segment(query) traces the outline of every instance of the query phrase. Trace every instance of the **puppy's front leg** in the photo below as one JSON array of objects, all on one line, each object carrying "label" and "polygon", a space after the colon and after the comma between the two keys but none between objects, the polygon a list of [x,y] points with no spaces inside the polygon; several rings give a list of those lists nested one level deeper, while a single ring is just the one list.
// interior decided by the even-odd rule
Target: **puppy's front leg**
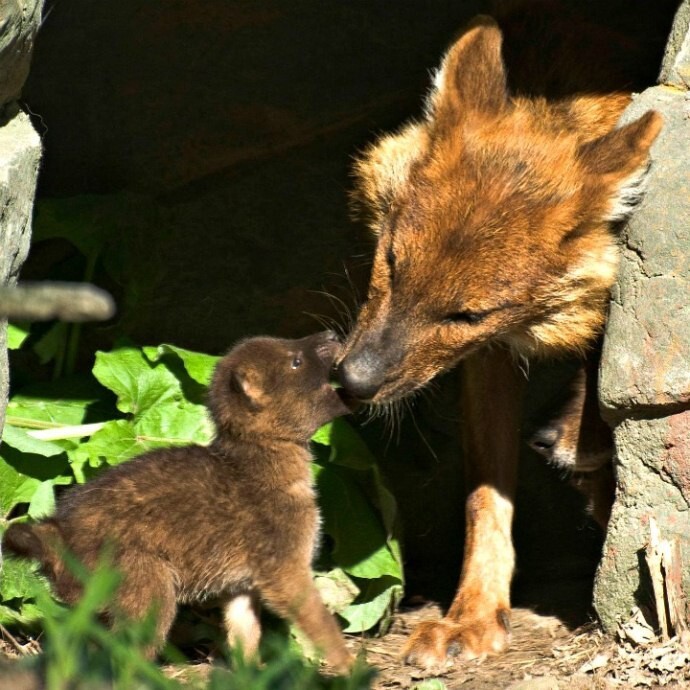
[{"label": "puppy's front leg", "polygon": [[326,608],[314,583],[310,572],[297,577],[293,572],[281,581],[275,581],[263,589],[262,593],[267,604],[279,614],[286,616],[293,620],[310,639],[318,649],[324,653],[327,662],[340,672],[346,672],[352,666],[353,658],[346,647],[344,638],[334,617]]}]

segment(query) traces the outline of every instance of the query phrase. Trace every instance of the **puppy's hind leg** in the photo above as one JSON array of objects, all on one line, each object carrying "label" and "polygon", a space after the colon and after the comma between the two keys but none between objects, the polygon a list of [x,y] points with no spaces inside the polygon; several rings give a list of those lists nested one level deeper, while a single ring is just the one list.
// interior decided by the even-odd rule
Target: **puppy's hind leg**
[{"label": "puppy's hind leg", "polygon": [[123,578],[118,590],[111,614],[117,627],[126,621],[143,621],[152,610],[156,618],[156,626],[154,640],[144,649],[147,655],[152,658],[163,647],[177,610],[175,580],[173,574],[168,565],[156,557],[145,553],[126,554],[118,563]]},{"label": "puppy's hind leg", "polygon": [[245,593],[227,599],[223,607],[223,612],[228,644],[232,648],[240,645],[244,659],[248,661],[257,657],[261,631],[259,616],[259,604],[255,593]]}]

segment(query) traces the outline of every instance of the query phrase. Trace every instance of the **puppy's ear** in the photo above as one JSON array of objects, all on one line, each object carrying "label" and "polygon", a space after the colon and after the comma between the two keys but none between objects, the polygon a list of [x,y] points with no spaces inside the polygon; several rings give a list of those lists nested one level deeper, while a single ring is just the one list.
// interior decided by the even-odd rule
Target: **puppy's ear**
[{"label": "puppy's ear", "polygon": [[255,372],[250,369],[235,368],[231,373],[230,378],[230,386],[233,391],[242,395],[252,409],[257,411],[263,407],[264,393],[259,384]]}]

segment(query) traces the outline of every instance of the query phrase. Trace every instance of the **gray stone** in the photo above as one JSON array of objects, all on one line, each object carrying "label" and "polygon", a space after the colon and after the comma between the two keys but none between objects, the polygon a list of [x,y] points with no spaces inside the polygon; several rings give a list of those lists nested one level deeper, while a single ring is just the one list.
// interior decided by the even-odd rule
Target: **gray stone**
[{"label": "gray stone", "polygon": [[[3,221],[0,225],[0,246],[2,250],[0,257],[0,285],[14,284],[28,252],[30,239],[30,228],[37,174],[41,151],[41,142],[26,114],[18,112],[0,128],[0,217]],[[8,392],[8,368],[6,344],[6,323],[3,319],[0,323],[0,429],[2,429]]]},{"label": "gray stone", "polygon": [[0,0],[0,105],[4,105],[19,98],[24,83],[28,75],[35,36],[40,25],[43,0]]},{"label": "gray stone", "polygon": [[625,417],[629,412],[656,414],[662,409],[675,410],[690,403],[690,257],[690,161],[688,154],[690,143],[690,102],[683,92],[661,86],[649,89],[636,98],[625,114],[624,121],[631,121],[652,108],[658,110],[664,116],[664,127],[652,150],[653,163],[644,200],[623,231],[621,264],[618,283],[614,290],[602,359],[600,393],[605,415],[612,421]]},{"label": "gray stone", "polygon": [[604,414],[615,427],[617,491],[602,558],[595,581],[595,607],[606,630],[613,631],[617,621],[628,616],[633,605],[654,608],[643,553],[649,537],[649,517],[655,518],[663,539],[679,540],[684,566],[684,592],[690,592],[690,415],[690,170],[687,153],[690,140],[690,102],[687,92],[663,85],[644,91],[625,112],[624,123],[653,108],[664,116],[664,127],[652,150],[653,163],[644,201],[623,230],[621,267],[618,282],[614,289],[601,364],[600,395]]},{"label": "gray stone", "polygon": [[690,0],[683,0],[676,13],[667,45],[659,77],[659,83],[685,88],[690,88]]},{"label": "gray stone", "polygon": [[641,567],[643,551],[649,538],[649,518],[653,516],[660,528],[662,539],[679,539],[684,565],[684,590],[690,593],[690,541],[688,534],[690,515],[690,410],[667,417],[647,420],[625,420],[617,426],[614,433],[617,452],[617,495],[608,529],[604,552],[596,577],[594,597],[595,608],[606,630],[613,631],[617,621],[628,616],[632,607],[642,605],[653,609],[653,598],[645,567]]}]

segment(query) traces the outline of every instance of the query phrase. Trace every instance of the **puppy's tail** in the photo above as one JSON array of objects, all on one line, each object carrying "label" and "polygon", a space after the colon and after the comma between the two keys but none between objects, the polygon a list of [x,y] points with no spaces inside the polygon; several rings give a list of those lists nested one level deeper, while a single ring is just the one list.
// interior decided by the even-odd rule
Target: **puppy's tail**
[{"label": "puppy's tail", "polygon": [[56,578],[63,570],[61,560],[57,552],[63,547],[61,535],[57,524],[53,519],[48,519],[39,523],[33,524],[27,523],[11,524],[3,535],[2,544],[2,550],[23,558],[34,559],[40,562],[45,574],[52,579]]}]

